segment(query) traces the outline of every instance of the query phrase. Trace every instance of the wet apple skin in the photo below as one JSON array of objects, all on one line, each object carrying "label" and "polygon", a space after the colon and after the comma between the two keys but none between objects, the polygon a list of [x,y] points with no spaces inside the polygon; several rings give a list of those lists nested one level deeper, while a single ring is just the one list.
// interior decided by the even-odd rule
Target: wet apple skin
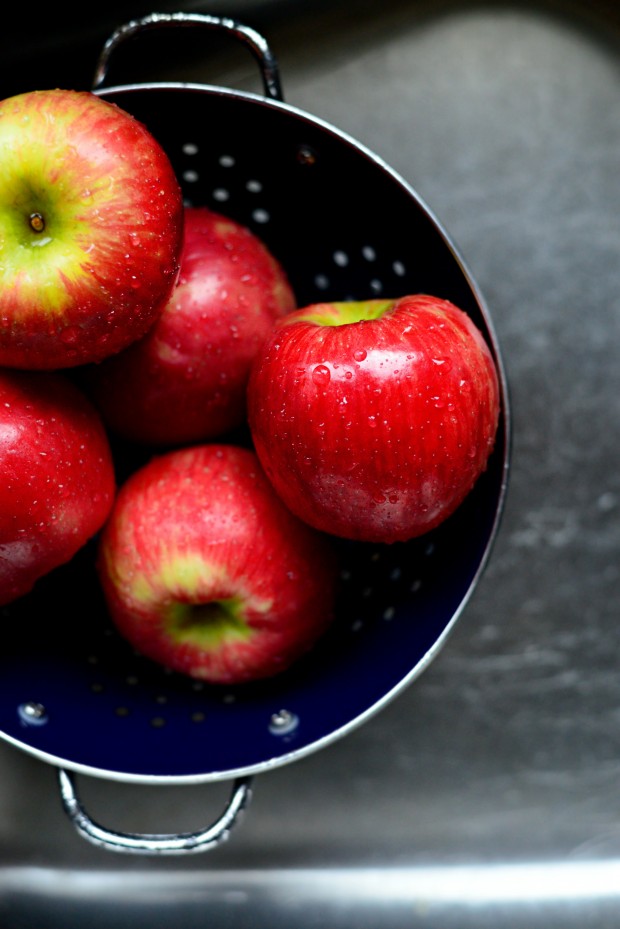
[{"label": "wet apple skin", "polygon": [[485,468],[495,443],[500,407],[498,374],[490,348],[470,318],[451,302],[422,294],[384,302],[379,316],[373,317],[366,308],[364,318],[352,322],[349,311],[343,324],[334,323],[334,304],[318,305],[298,311],[279,322],[263,354],[253,368],[248,389],[248,417],[255,448],[268,477],[289,508],[310,525],[337,536],[363,541],[395,542],[417,537],[440,525],[462,503]]}]

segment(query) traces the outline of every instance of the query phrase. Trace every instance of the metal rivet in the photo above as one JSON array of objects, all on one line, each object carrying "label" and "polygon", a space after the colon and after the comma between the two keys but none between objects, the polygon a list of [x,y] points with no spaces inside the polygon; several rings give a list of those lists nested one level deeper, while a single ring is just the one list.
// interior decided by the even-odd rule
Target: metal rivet
[{"label": "metal rivet", "polygon": [[282,735],[287,734],[294,730],[299,725],[299,719],[295,714],[286,709],[282,709],[272,714],[269,726],[269,731],[273,734]]},{"label": "metal rivet", "polygon": [[301,146],[298,151],[297,155],[297,159],[300,164],[307,165],[312,165],[316,163],[317,157],[316,153],[311,149],[307,146]]},{"label": "metal rivet", "polygon": [[18,713],[22,722],[28,725],[42,725],[48,722],[48,718],[47,711],[43,705],[35,701],[29,701],[18,706]]}]

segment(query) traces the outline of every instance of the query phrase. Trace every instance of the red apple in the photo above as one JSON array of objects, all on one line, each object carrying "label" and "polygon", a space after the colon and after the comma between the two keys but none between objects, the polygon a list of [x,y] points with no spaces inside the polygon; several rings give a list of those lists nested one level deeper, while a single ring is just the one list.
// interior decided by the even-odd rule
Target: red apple
[{"label": "red apple", "polygon": [[123,437],[153,445],[180,445],[215,439],[243,424],[246,413],[246,390],[250,366],[277,319],[295,308],[295,298],[282,267],[255,233],[234,221],[204,207],[185,207],[184,240],[179,281],[161,315],[145,337],[121,353],[97,366],[92,372],[90,389],[108,427]]},{"label": "red apple", "polygon": [[153,323],[177,278],[182,240],[182,195],[168,156],[146,127],[124,110],[90,92],[54,89],[23,93],[0,101],[0,150],[3,156],[0,177],[0,365],[17,368],[56,369],[97,361],[121,349],[144,334]]},{"label": "red apple", "polygon": [[248,418],[256,452],[274,488],[295,515],[324,532],[361,541],[384,542],[406,541],[436,527],[458,508],[486,466],[497,432],[500,400],[497,371],[489,347],[469,317],[452,303],[426,295],[410,295],[394,300],[317,304],[297,311],[279,322],[252,370],[248,391]]},{"label": "red apple", "polygon": [[4,605],[29,592],[39,578],[67,561],[97,533],[109,515],[115,494],[115,472],[107,436],[97,411],[79,389],[60,372],[29,372],[4,369],[0,371],[0,571],[0,605]]},{"label": "red apple", "polygon": [[236,684],[271,676],[287,668],[316,642],[332,619],[334,588],[334,562],[326,540],[290,514],[266,479],[252,450],[228,444],[203,444],[169,451],[155,457],[132,473],[119,490],[114,507],[99,540],[98,571],[111,617],[122,636],[140,653],[177,672],[213,683]]}]

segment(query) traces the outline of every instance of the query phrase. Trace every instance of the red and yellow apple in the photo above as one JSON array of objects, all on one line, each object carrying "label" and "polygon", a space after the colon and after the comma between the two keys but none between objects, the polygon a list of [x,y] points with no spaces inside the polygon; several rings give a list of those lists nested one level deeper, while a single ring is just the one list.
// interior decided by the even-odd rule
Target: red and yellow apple
[{"label": "red and yellow apple", "polygon": [[79,389],[60,372],[34,372],[0,369],[0,566],[0,605],[5,605],[30,592],[37,580],[71,559],[99,530],[109,515],[115,495],[115,469],[107,436],[97,411]]},{"label": "red and yellow apple", "polygon": [[141,337],[154,322],[177,279],[181,251],[183,214],[181,189],[167,154],[146,127],[122,108],[87,91],[52,89],[26,92],[0,101],[0,150],[3,156],[0,177],[0,365],[26,369],[59,369],[101,360]]},{"label": "red and yellow apple", "polygon": [[272,676],[287,668],[315,644],[333,618],[336,565],[327,540],[291,514],[274,492],[252,449],[226,444],[203,444],[157,454],[129,476],[120,488],[110,517],[99,538],[98,571],[110,616],[122,636],[141,654],[179,673],[216,684],[237,684]]},{"label": "red and yellow apple", "polygon": [[89,390],[110,430],[133,441],[162,446],[182,445],[218,438],[242,425],[246,414],[246,388],[251,364],[270,332],[276,319],[296,308],[295,299],[284,270],[262,241],[246,227],[207,208],[187,206],[185,210],[184,239],[179,280],[160,316],[143,339],[89,371]]},{"label": "red and yellow apple", "polygon": [[468,315],[449,301],[418,293],[397,299],[316,304],[299,310],[279,321],[252,369],[248,390],[248,420],[255,448],[264,470],[283,501],[297,517],[325,532],[354,540],[391,543],[416,537],[438,526],[459,507],[485,469],[496,438],[500,405],[497,369],[489,346]]}]

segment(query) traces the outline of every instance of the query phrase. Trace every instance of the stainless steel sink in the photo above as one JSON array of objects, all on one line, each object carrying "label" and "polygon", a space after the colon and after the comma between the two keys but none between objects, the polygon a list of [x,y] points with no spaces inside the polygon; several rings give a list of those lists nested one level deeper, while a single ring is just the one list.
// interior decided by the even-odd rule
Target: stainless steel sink
[{"label": "stainless steel sink", "polygon": [[[363,726],[324,750],[256,777],[251,804],[226,843],[208,853],[184,858],[124,856],[90,846],[76,833],[61,806],[54,768],[8,744],[0,744],[0,925],[5,929],[205,927],[443,927],[617,927],[620,890],[619,704],[620,484],[620,365],[620,190],[617,168],[620,145],[620,16],[608,3],[354,3],[281,6],[269,20],[267,36],[279,59],[286,100],[352,134],[408,179],[452,234],[488,301],[505,357],[512,391],[514,444],[511,484],[500,533],[484,578],[441,654],[410,688]],[[115,830],[149,832],[195,830],[217,817],[231,785],[141,786],[80,776],[81,797],[92,816]],[[160,76],[213,81],[259,91],[251,63],[192,58]]]}]

